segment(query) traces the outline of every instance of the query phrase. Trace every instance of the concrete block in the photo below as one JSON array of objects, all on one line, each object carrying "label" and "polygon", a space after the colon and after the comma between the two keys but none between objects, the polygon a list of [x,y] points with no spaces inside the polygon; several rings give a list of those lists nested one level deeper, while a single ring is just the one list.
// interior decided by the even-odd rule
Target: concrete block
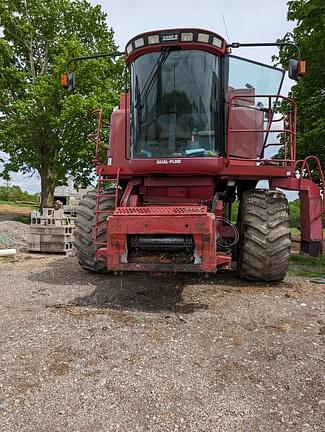
[{"label": "concrete block", "polygon": [[33,243],[40,243],[41,239],[41,235],[39,234],[29,234],[28,238],[28,242]]},{"label": "concrete block", "polygon": [[36,243],[28,242],[28,251],[33,252],[39,252],[41,251],[40,244],[41,243]]},{"label": "concrete block", "polygon": [[69,218],[69,223],[72,228],[74,229],[75,227],[75,222],[77,218],[78,217],[69,217],[68,220]]},{"label": "concrete block", "polygon": [[73,227],[70,225],[59,226],[51,225],[47,226],[43,225],[31,225],[29,229],[29,233],[32,234],[36,234],[43,235],[41,234],[48,235],[71,235],[73,231]]},{"label": "concrete block", "polygon": [[62,226],[69,225],[69,220],[67,218],[64,218],[60,219],[53,219],[53,224],[56,226]]},{"label": "concrete block", "polygon": [[31,218],[39,218],[41,217],[41,213],[37,211],[32,211],[31,214]]},{"label": "concrete block", "polygon": [[40,244],[40,248],[41,252],[66,252],[71,250],[72,248],[72,242],[62,243],[56,243],[50,242],[52,243],[41,242]]},{"label": "concrete block", "polygon": [[32,252],[51,253],[63,253],[68,252],[72,250],[72,242],[60,243],[55,243],[51,242],[51,243],[44,242],[36,243],[32,242],[28,242],[28,250]]},{"label": "concrete block", "polygon": [[44,217],[53,217],[54,213],[54,209],[52,208],[43,208],[42,215]]},{"label": "concrete block", "polygon": [[72,240],[72,235],[48,235],[43,234],[39,235],[35,235],[40,237],[40,242],[43,243],[64,243],[71,242]]},{"label": "concrete block", "polygon": [[57,209],[59,210],[54,210],[53,215],[54,218],[57,219],[61,219],[65,217],[63,209]]},{"label": "concrete block", "polygon": [[72,249],[72,235],[74,226],[69,223],[69,219],[65,218],[60,219],[56,219],[53,217],[41,217],[40,220],[41,224],[35,223],[31,225],[30,224],[28,240],[28,250],[32,252],[49,253],[64,253]]}]

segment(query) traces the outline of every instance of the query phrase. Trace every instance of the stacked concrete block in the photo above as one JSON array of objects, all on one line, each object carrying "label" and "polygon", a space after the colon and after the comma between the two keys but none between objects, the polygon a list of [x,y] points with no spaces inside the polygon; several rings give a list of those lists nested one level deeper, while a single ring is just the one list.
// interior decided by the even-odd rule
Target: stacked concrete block
[{"label": "stacked concrete block", "polygon": [[63,205],[63,210],[65,215],[69,217],[76,217],[77,213],[77,210],[79,206],[79,204],[78,204],[72,203],[74,204],[67,205]]},{"label": "stacked concrete block", "polygon": [[56,210],[49,208],[44,208],[42,215],[38,212],[32,212],[30,230],[28,241],[28,251],[39,252],[65,253],[71,251],[72,247],[72,234],[74,227],[74,220],[72,224],[70,218],[66,216],[63,209]]},{"label": "stacked concrete block", "polygon": [[69,200],[69,204],[63,205],[63,209],[65,216],[69,218],[72,225],[74,225],[75,220],[77,216],[77,212],[79,207],[80,202],[87,193],[90,188],[86,188],[88,189],[79,189],[76,195],[76,196]]},{"label": "stacked concrete block", "polygon": [[86,193],[94,188],[90,187],[86,189],[79,189],[75,197],[69,201],[69,205],[63,205],[58,201],[58,209],[50,208],[44,208],[42,214],[39,212],[32,212],[31,219],[30,232],[28,242],[28,251],[39,252],[65,253],[72,250],[72,236],[75,226],[75,222],[80,201],[81,201]]}]

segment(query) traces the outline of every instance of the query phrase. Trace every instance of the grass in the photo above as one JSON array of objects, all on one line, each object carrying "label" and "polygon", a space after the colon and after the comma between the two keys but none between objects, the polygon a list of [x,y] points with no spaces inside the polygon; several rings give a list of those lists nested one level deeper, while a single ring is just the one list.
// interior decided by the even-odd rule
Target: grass
[{"label": "grass", "polygon": [[318,258],[314,258],[302,256],[291,256],[290,261],[290,267],[289,274],[296,276],[307,277],[314,277],[325,276],[325,256]]},{"label": "grass", "polygon": [[22,215],[18,215],[14,217],[13,216],[12,220],[18,222],[24,223],[25,224],[30,225],[31,221],[31,220],[30,216]]},{"label": "grass", "polygon": [[31,204],[29,204],[18,202],[8,201],[0,200],[0,206],[3,205],[17,207],[21,208],[34,209],[37,207]]},{"label": "grass", "polygon": [[300,230],[297,228],[293,228],[292,226],[291,231],[291,235],[297,237],[295,236],[300,236]]},{"label": "grass", "polygon": [[323,256],[319,258],[314,258],[306,256],[298,255],[294,255],[290,257],[290,261],[291,263],[295,263],[300,265],[315,266],[324,266],[325,268],[325,256]]},{"label": "grass", "polygon": [[37,210],[37,208],[32,205],[12,202],[0,200],[0,214],[3,220],[12,220],[28,224],[30,223],[30,214],[32,210]]}]

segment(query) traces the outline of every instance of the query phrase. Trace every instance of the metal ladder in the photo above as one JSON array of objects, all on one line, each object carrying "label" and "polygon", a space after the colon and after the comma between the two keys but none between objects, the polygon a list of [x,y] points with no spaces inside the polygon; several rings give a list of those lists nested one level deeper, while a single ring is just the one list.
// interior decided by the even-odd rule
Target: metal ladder
[{"label": "metal ladder", "polygon": [[[106,217],[113,215],[114,212],[119,203],[119,188],[120,168],[118,168],[116,178],[107,178],[107,176],[102,174],[101,170],[99,171],[98,180],[98,186],[96,196],[96,208],[95,225],[93,233],[93,243],[98,246],[103,247],[107,246],[107,242],[98,242],[97,239],[102,228],[100,221],[100,215],[105,214],[108,216]],[[103,210],[101,206],[105,201],[107,199],[114,199],[114,208]],[[111,188],[115,188],[116,190],[108,193],[103,190],[103,183],[110,183],[112,184]]]}]

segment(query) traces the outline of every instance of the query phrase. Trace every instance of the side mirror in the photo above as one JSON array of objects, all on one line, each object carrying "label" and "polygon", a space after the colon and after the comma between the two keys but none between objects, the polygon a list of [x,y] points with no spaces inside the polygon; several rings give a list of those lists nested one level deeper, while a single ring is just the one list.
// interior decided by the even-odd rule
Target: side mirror
[{"label": "side mirror", "polygon": [[61,75],[60,82],[61,86],[69,91],[71,91],[75,89],[76,87],[76,77],[74,72],[68,72],[70,73],[63,74]]},{"label": "side mirror", "polygon": [[305,75],[306,71],[306,62],[301,60],[299,61],[298,61],[294,59],[290,59],[289,62],[288,68],[288,72],[289,78],[294,80],[297,81],[299,77]]}]

